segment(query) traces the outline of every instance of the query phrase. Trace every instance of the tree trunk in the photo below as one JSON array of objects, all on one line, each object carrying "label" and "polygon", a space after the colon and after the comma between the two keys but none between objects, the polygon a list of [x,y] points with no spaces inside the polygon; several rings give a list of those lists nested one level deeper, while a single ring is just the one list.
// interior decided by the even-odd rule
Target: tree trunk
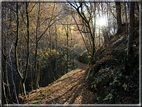
[{"label": "tree trunk", "polygon": [[[96,24],[95,17],[94,18],[94,22],[95,20],[94,24],[95,22],[93,29],[93,33],[91,32],[91,28],[88,22],[88,27],[89,29],[92,42],[92,50],[91,61],[91,65],[93,65],[96,61],[96,57],[95,52],[96,54],[96,50],[95,47],[96,49],[95,42],[95,28]],[[93,13],[95,16],[96,8],[96,3],[94,3],[94,9]]]},{"label": "tree trunk", "polygon": [[54,73],[52,62],[52,34],[50,30],[50,27],[49,29],[50,41],[50,70],[51,78],[53,78],[53,80],[56,80]]},{"label": "tree trunk", "polygon": [[5,85],[3,81],[2,83],[2,88],[3,98],[3,102],[4,104],[8,104],[8,101],[5,90]]},{"label": "tree trunk", "polygon": [[121,18],[121,7],[120,2],[116,2],[116,7],[117,19],[118,31],[117,32],[118,34],[121,33],[121,23],[122,25]]},{"label": "tree trunk", "polygon": [[126,71],[125,74],[129,74],[130,73],[132,68],[131,69],[131,65],[132,63],[131,58],[133,54],[133,50],[132,47],[133,43],[134,29],[134,7],[135,3],[131,2],[130,5],[130,10],[129,8],[130,15],[130,19],[129,32],[128,44],[127,47],[128,45],[127,57],[125,67]]},{"label": "tree trunk", "polygon": [[31,77],[31,90],[33,90],[33,78],[32,65],[31,58],[28,60],[30,61],[30,65]]},{"label": "tree trunk", "polygon": [[[4,87],[5,91],[7,96],[6,97],[11,100],[12,100],[9,86],[8,74],[7,69],[7,63],[8,59],[7,61],[7,56],[8,52],[7,54],[8,48],[7,50],[8,45],[7,36],[8,36],[8,32],[3,32],[3,39],[4,39],[2,44],[3,44],[4,49],[3,47],[2,52],[3,56],[2,59],[3,63],[2,66],[3,64],[2,68],[4,68],[2,70],[4,75],[2,76],[4,76],[3,79],[4,77],[3,81],[6,85],[6,87]],[[8,17],[7,12],[5,7],[4,11],[4,15],[7,22],[8,21]],[[6,4],[5,2],[5,6],[6,8]],[[7,28],[2,28],[5,29]]]},{"label": "tree trunk", "polygon": [[22,80],[23,90],[24,90],[24,94],[26,97],[26,92],[25,83],[27,76],[28,69],[29,63],[29,55],[30,55],[29,51],[30,53],[29,48],[30,48],[29,45],[29,22],[28,9],[28,3],[26,1],[26,11],[27,25],[27,52],[26,65],[26,70],[24,72],[24,76]]},{"label": "tree trunk", "polygon": [[[3,89],[7,89],[5,91],[8,98],[8,99],[12,100],[11,97],[9,85],[8,79],[7,68],[7,57],[5,56],[5,59],[4,57],[3,60],[3,79],[4,77],[3,81],[6,85],[4,86],[7,86]],[[6,45],[4,46],[4,50],[6,56],[6,53],[7,55],[6,50]],[[5,39],[5,43],[6,44],[7,44],[6,37]],[[6,36],[7,36],[7,35],[6,34]]]},{"label": "tree trunk", "polygon": [[39,81],[38,80],[39,76],[38,78],[39,74],[38,76],[37,65],[37,56],[38,42],[38,33],[39,23],[41,22],[39,22],[40,8],[40,4],[39,2],[39,7],[37,19],[36,33],[36,43],[35,56],[35,72],[36,76],[35,79],[36,77],[35,82],[36,80],[35,88],[38,89],[39,87],[39,82],[38,84]]},{"label": "tree trunk", "polygon": [[68,71],[68,35],[69,37],[68,32],[68,23],[67,25],[67,34],[66,32],[67,40],[67,57],[66,70],[66,74]]},{"label": "tree trunk", "polygon": [[130,3],[130,20],[129,33],[128,46],[128,54],[127,52],[128,58],[128,62],[130,58],[133,53],[132,46],[133,42],[134,30],[134,9],[135,3]]},{"label": "tree trunk", "polygon": [[126,29],[126,33],[128,34],[127,21],[127,8],[126,7],[127,3],[125,3],[125,17]]},{"label": "tree trunk", "polygon": [[15,88],[13,88],[15,96],[17,103],[18,105],[19,103],[19,101],[17,95],[16,88],[13,76],[12,67],[12,61],[11,64],[11,74],[13,86]]},{"label": "tree trunk", "polygon": [[39,63],[38,72],[37,71],[38,75],[37,79],[38,83],[38,89],[39,87],[40,76],[41,64],[41,59],[39,59]]},{"label": "tree trunk", "polygon": [[57,46],[58,46],[57,42],[58,38],[56,25],[55,23],[55,29],[56,41],[56,63],[55,67],[56,77],[58,78],[59,77],[58,74],[58,70],[57,69],[58,65],[56,64],[58,64],[57,60],[58,62],[57,55],[57,48],[58,50]]},{"label": "tree trunk", "polygon": [[18,51],[17,53],[18,49],[18,45],[19,33],[18,34],[19,28],[19,21],[18,8],[18,3],[16,3],[16,8],[17,22],[17,27],[16,36],[15,49],[15,59],[16,69],[16,73],[22,81],[23,78],[21,72],[20,74],[19,66],[18,55]]}]

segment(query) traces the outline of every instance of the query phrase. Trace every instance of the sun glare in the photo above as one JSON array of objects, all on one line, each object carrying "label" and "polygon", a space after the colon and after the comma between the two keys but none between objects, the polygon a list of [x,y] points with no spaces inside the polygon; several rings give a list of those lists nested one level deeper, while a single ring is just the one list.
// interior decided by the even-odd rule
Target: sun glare
[{"label": "sun glare", "polygon": [[100,17],[98,18],[97,19],[97,24],[96,22],[97,25],[103,27],[101,26],[106,26],[107,24],[107,19],[104,17]]}]

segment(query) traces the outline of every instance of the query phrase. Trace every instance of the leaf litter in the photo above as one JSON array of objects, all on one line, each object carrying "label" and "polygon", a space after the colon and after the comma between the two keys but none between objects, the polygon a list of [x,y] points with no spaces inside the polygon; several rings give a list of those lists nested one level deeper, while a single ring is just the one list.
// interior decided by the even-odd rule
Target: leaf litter
[{"label": "leaf litter", "polygon": [[95,94],[87,88],[88,85],[86,80],[85,82],[82,80],[85,74],[85,70],[87,66],[86,64],[80,63],[80,62],[75,60],[76,63],[79,64],[80,68],[83,68],[74,71],[70,73],[64,77],[59,79],[55,82],[46,87],[42,87],[36,90],[34,90],[28,94],[26,100],[25,98],[24,104],[92,104],[94,103],[94,99],[96,99],[96,94]]}]

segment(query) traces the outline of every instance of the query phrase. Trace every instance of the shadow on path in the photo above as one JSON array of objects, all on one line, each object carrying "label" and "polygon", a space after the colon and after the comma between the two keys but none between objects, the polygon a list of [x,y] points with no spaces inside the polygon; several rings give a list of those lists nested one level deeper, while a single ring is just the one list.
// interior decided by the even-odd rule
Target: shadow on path
[{"label": "shadow on path", "polygon": [[[87,64],[84,64],[76,60],[73,61],[78,64],[79,64],[80,67],[81,68],[70,73],[65,77],[64,77],[58,81],[49,86],[45,87],[42,88],[35,92],[36,96],[34,94],[34,97],[29,95],[28,101],[24,103],[28,104],[32,101],[34,101],[41,100],[37,103],[40,104],[91,104],[95,102],[92,102],[95,96],[95,94],[87,89],[87,82],[83,82],[82,80],[84,75],[85,75],[85,71],[87,67]],[[42,98],[40,99],[37,98]],[[30,99],[31,98],[33,99]]]}]

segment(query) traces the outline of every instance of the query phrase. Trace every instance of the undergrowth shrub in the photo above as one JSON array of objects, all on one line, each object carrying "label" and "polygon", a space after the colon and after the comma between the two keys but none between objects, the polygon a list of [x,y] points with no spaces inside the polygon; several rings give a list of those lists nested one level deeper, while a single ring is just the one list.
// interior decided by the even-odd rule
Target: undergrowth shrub
[{"label": "undergrowth shrub", "polygon": [[123,95],[127,93],[126,92],[128,85],[127,87],[127,83],[125,83],[126,79],[125,81],[125,76],[123,74],[124,70],[120,68],[116,71],[115,71],[110,67],[105,67],[107,68],[103,68],[98,71],[94,76],[94,77],[95,78],[91,77],[89,86],[88,88],[95,93],[97,93],[97,95],[96,99],[95,99],[97,103],[101,103],[105,101],[109,103],[118,103],[118,99],[123,96]]}]

